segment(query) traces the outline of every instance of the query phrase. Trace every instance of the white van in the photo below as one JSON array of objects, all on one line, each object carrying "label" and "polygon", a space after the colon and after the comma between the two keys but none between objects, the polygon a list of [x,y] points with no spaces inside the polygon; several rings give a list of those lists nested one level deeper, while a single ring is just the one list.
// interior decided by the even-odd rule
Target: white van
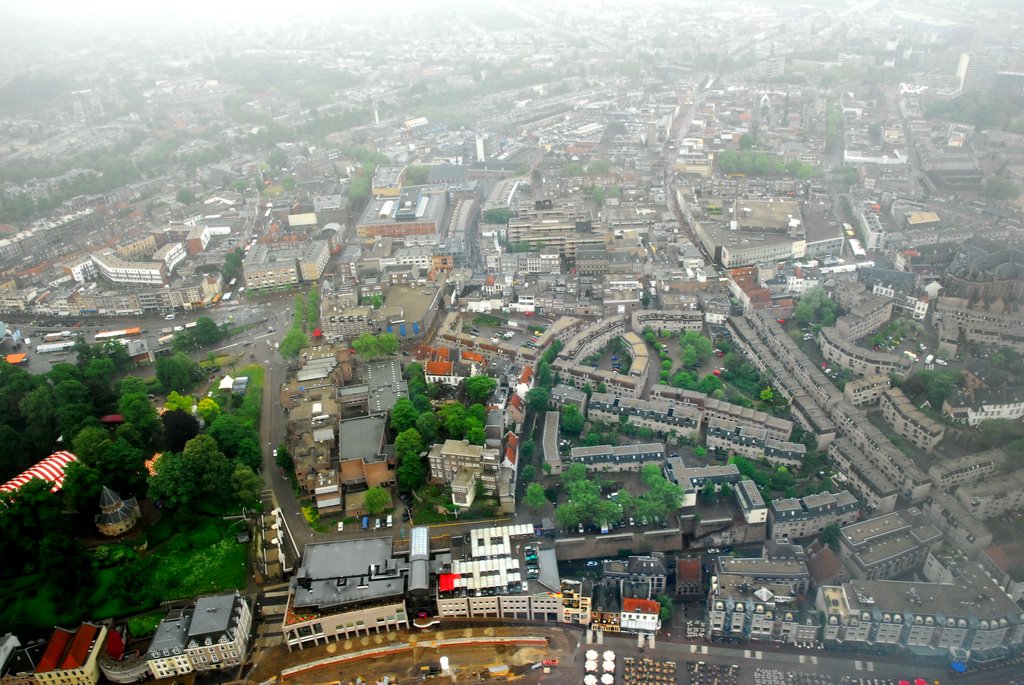
[{"label": "white van", "polygon": [[176,315],[172,313],[164,316],[165,321],[166,320],[174,320],[176,317]]},{"label": "white van", "polygon": [[386,527],[390,529],[393,525],[393,516],[392,514],[388,514],[386,520]]}]

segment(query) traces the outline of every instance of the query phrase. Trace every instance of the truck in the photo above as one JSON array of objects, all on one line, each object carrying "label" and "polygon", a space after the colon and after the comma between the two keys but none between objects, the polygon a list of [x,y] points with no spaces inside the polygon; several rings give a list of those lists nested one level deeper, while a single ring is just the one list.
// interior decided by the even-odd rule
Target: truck
[{"label": "truck", "polygon": [[925,357],[925,361],[924,359],[926,365],[932,364],[934,362],[935,358],[933,354],[929,354]]},{"label": "truck", "polygon": [[169,335],[164,335],[158,338],[159,345],[165,346],[171,344],[174,338],[174,334],[167,334]]},{"label": "truck", "polygon": [[54,342],[67,339],[71,337],[71,331],[60,331],[62,332],[57,332],[45,334],[43,337],[44,342]]},{"label": "truck", "polygon": [[44,343],[37,346],[36,352],[41,354],[58,352],[68,350],[74,347],[75,343],[72,341],[63,341],[61,342],[54,342]]},{"label": "truck", "polygon": [[914,362],[918,361],[918,357],[917,354],[909,350],[905,350],[907,351],[904,351],[904,355],[909,359]]}]

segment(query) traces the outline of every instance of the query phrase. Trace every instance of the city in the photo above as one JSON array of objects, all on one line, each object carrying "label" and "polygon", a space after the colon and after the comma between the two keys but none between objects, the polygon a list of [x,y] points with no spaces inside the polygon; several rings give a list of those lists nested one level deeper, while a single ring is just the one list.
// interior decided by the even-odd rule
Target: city
[{"label": "city", "polygon": [[371,683],[521,680],[585,685],[1011,683],[1024,671],[1024,237],[1024,67],[1019,10],[988,1],[970,8],[871,2],[712,6],[695,2],[294,8],[259,27],[228,3],[153,11],[118,6],[4,9],[7,73],[0,92],[0,555],[0,685],[221,682]]}]

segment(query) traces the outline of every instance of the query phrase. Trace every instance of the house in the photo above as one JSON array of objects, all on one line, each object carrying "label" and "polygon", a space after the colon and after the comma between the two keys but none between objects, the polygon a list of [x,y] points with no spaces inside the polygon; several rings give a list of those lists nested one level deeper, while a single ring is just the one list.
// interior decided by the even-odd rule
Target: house
[{"label": "house", "polygon": [[516,393],[525,399],[526,394],[534,387],[534,382],[535,376],[533,366],[525,366],[518,379],[515,390]]},{"label": "house", "polygon": [[55,629],[35,670],[35,680],[40,685],[94,685],[99,682],[100,674],[98,660],[107,632],[106,626],[82,623],[76,630],[67,630],[59,627]]},{"label": "house", "polygon": [[685,599],[691,599],[704,596],[703,581],[703,568],[700,558],[678,558],[676,564],[676,596]]},{"label": "house", "polygon": [[237,593],[200,597],[197,601],[187,630],[186,651],[195,670],[201,672],[236,667],[244,663],[252,621],[252,616],[247,600]]},{"label": "house", "polygon": [[103,535],[112,536],[120,535],[130,530],[141,518],[141,509],[135,497],[124,500],[114,491],[104,485],[101,492],[100,505],[101,512],[95,516],[95,522],[99,530]]},{"label": "house", "polygon": [[655,633],[661,628],[660,617],[660,603],[654,600],[635,598],[623,598],[620,615],[620,631],[625,632],[651,634]]}]

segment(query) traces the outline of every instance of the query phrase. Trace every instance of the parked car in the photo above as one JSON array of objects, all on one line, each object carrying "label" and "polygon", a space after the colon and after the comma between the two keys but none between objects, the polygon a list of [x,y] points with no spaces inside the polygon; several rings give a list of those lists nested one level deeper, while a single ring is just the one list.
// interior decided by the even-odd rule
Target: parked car
[{"label": "parked car", "polygon": [[337,532],[341,534],[344,530],[344,522],[340,520],[337,524]]}]

